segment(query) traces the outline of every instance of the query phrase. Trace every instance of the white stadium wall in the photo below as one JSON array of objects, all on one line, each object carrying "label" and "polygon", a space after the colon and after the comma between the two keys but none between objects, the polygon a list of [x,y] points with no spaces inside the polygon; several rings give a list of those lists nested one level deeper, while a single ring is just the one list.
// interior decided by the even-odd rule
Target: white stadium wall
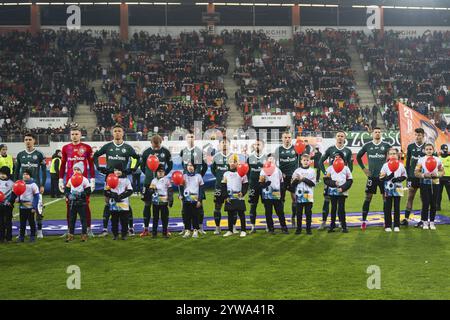
[{"label": "white stadium wall", "polygon": [[39,128],[58,128],[62,127],[64,128],[67,123],[69,119],[68,117],[29,117],[27,120],[26,126],[28,129]]},{"label": "white stadium wall", "polygon": [[[290,26],[283,26],[279,27],[275,26],[219,26],[221,25],[215,27],[215,33],[219,34],[224,30],[232,31],[233,30],[264,31],[267,35],[276,40],[288,39],[292,38],[293,32],[293,28]],[[129,34],[132,35],[133,33],[143,31],[151,34],[170,35],[174,37],[178,36],[181,32],[188,32],[206,30],[206,26],[129,26]],[[422,27],[386,26],[384,31],[390,31],[401,32],[404,37],[417,37],[429,32],[440,31],[450,31],[450,26],[446,27]],[[363,31],[369,35],[372,31],[366,27],[358,26],[344,26],[340,27],[318,26],[302,26],[298,31],[315,30],[325,30],[358,31]],[[82,26],[80,30],[83,31],[91,30],[94,34],[101,35],[101,31],[105,30],[111,33],[119,33],[121,27],[117,26]],[[67,28],[64,26],[47,26],[43,25],[42,29],[60,30]]]},{"label": "white stadium wall", "polygon": [[[241,154],[248,149],[247,153],[250,153],[250,146],[256,141],[250,139],[248,140],[231,140],[231,151]],[[179,153],[186,145],[186,141],[164,141],[162,145],[170,150],[173,155],[178,155]],[[51,157],[55,150],[62,148],[68,142],[51,142],[50,145],[36,147],[43,152],[46,157]],[[130,141],[129,143],[140,155],[146,148],[150,147],[150,141]],[[315,141],[319,141],[318,146],[321,152],[325,150],[336,143],[334,138],[319,138]],[[24,143],[5,143],[8,147],[8,153],[15,157],[18,153],[24,149]],[[195,145],[201,148],[205,148],[205,146],[209,145],[217,150],[218,144],[218,140],[203,140],[199,141],[196,141]],[[106,141],[83,141],[93,147],[94,152],[106,143]],[[353,153],[357,153],[363,145],[352,141],[349,147]],[[269,153],[274,152],[275,150],[280,144],[267,144],[264,152]],[[357,146],[351,146],[353,142]],[[303,138],[308,139],[308,136]]]}]

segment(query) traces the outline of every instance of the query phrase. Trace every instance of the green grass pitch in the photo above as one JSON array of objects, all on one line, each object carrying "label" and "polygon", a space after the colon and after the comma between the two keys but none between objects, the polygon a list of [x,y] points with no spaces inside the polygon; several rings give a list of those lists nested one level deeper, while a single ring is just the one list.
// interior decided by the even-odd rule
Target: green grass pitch
[{"label": "green grass pitch", "polygon": [[[134,238],[126,241],[112,241],[110,237],[90,239],[87,243],[76,242],[67,244],[60,237],[47,237],[34,244],[18,244],[0,245],[0,267],[3,279],[0,299],[446,299],[450,298],[450,226],[439,225],[437,231],[403,228],[399,234],[386,234],[381,227],[371,227],[364,233],[358,228],[351,228],[348,234],[337,233],[331,234],[321,231],[314,230],[312,236],[294,234],[269,236],[262,231],[242,239],[237,237],[225,238],[209,234],[199,239],[183,239],[176,235],[169,239]],[[360,211],[364,197],[365,178],[359,168],[355,168],[354,177],[355,181],[346,204],[347,212]],[[66,271],[69,265],[78,265],[81,271],[81,290],[67,290],[66,282],[69,275]],[[368,277],[367,268],[372,265],[380,266],[381,274],[381,289],[368,289],[367,284]],[[65,204],[61,201],[46,207],[46,219],[64,219]],[[101,218],[103,199],[100,195],[92,198],[91,205],[94,218]],[[321,212],[323,183],[317,187],[313,212]],[[136,217],[141,216],[142,202],[134,196],[132,202]],[[209,191],[205,213],[212,216],[213,195]],[[379,193],[372,202],[371,211],[383,209]],[[179,203],[177,199],[170,216],[179,216]],[[442,214],[449,215],[449,203],[445,198]],[[419,210],[420,204],[417,196],[414,208]],[[286,209],[290,208],[290,201],[286,202]],[[261,205],[258,214],[263,214]],[[405,203],[403,198],[402,211]]]}]

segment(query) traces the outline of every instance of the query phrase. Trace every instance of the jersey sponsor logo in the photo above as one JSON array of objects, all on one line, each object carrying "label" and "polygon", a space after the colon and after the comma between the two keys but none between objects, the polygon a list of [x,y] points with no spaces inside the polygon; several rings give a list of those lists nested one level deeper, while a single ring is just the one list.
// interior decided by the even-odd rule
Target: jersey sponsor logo
[{"label": "jersey sponsor logo", "polygon": [[84,161],[85,159],[85,157],[83,156],[75,156],[71,157],[68,157],[68,160],[71,161]]},{"label": "jersey sponsor logo", "polygon": [[226,166],[217,166],[217,169],[221,171],[227,171],[228,169],[228,167]]},{"label": "jersey sponsor logo", "polygon": [[125,161],[126,159],[127,158],[122,156],[116,155],[112,156],[110,156],[109,155],[108,160],[114,160]]},{"label": "jersey sponsor logo", "polygon": [[30,168],[38,168],[39,164],[33,163],[27,162],[29,163],[25,163],[21,164],[21,167]]},{"label": "jersey sponsor logo", "polygon": [[376,153],[378,154],[369,154],[368,156],[369,158],[380,159],[385,159],[385,155],[384,154],[380,154]]},{"label": "jersey sponsor logo", "polygon": [[296,157],[288,157],[286,158],[280,158],[279,161],[282,162],[292,162],[297,160]]}]

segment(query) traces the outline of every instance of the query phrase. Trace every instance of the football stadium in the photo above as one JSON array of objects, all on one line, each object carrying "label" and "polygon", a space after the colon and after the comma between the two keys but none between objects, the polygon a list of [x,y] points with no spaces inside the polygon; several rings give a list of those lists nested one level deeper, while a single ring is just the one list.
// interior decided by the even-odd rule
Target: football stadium
[{"label": "football stadium", "polygon": [[[290,1],[265,0],[144,2],[106,1],[0,1],[0,269],[5,280],[0,289],[1,300],[235,300],[401,300],[450,298],[450,159],[450,2],[446,0],[316,0]],[[208,314],[180,305],[172,314]],[[229,308],[228,315],[253,312]],[[271,306],[262,306],[261,313],[271,315]]]}]

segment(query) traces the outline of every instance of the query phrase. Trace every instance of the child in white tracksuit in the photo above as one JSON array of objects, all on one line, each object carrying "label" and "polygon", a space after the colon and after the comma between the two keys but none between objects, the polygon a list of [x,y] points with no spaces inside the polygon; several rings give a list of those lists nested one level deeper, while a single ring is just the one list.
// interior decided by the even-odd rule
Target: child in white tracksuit
[{"label": "child in white tracksuit", "polygon": [[169,209],[173,204],[173,191],[171,182],[169,178],[165,174],[165,169],[163,165],[160,165],[157,169],[156,173],[156,177],[151,181],[150,188],[153,206],[152,236],[153,237],[157,237],[157,230],[159,222],[159,217],[161,216],[163,230],[162,234],[164,238],[168,237]]},{"label": "child in white tracksuit", "polygon": [[[262,199],[265,209],[265,213],[268,230],[269,234],[274,234],[273,208],[274,208],[279,220],[281,227],[282,233],[288,234],[288,231],[285,219],[283,203],[285,203],[281,197],[281,191],[283,187],[283,177],[282,173],[280,169],[276,167],[274,171],[270,176],[263,170],[261,170],[260,175],[260,187],[262,190],[261,195]],[[267,161],[271,162],[274,167],[275,165],[275,158],[269,154]]]},{"label": "child in white tracksuit", "polygon": [[[403,187],[402,182],[407,179],[407,173],[403,164],[400,160],[398,169],[393,172],[389,169],[388,163],[385,163],[380,170],[380,180],[384,182],[384,195],[385,199],[384,206],[385,232],[392,232],[392,205],[394,208],[394,232],[400,232],[400,201],[403,194]],[[391,148],[388,152],[388,159],[394,159],[398,160],[398,150],[395,148]]]},{"label": "child in white tracksuit", "polygon": [[31,177],[33,173],[28,169],[23,170],[23,179],[26,184],[26,190],[22,195],[18,196],[16,201],[20,203],[19,211],[20,217],[20,230],[19,237],[17,242],[24,242],[27,221],[30,227],[30,242],[35,242],[36,236],[36,226],[35,215],[38,211],[39,195],[39,188],[38,186]]},{"label": "child in white tracksuit", "polygon": [[306,232],[308,235],[312,234],[311,228],[312,214],[312,210],[314,198],[314,188],[316,184],[316,173],[314,169],[309,167],[311,163],[309,154],[302,154],[301,159],[301,166],[294,171],[291,184],[295,191],[295,206],[296,210],[295,213],[297,224],[296,235],[301,234],[302,228],[302,221],[303,211],[305,211],[306,223]]},{"label": "child in white tracksuit", "polygon": [[228,231],[223,235],[226,237],[233,235],[234,224],[237,218],[235,217],[239,216],[241,224],[241,228],[240,237],[246,237],[246,220],[245,213],[246,209],[244,197],[248,189],[248,180],[247,175],[241,176],[238,174],[237,169],[239,159],[236,155],[229,158],[229,170],[224,173],[221,185],[221,193],[225,199],[225,209],[228,213]]},{"label": "child in white tracksuit", "polygon": [[[90,182],[87,178],[83,176],[82,182],[79,186],[75,187],[71,184],[71,179],[69,179],[65,188],[65,194],[68,200],[69,210],[69,221],[68,232],[66,242],[74,241],[75,224],[76,224],[77,215],[79,215],[82,228],[81,237],[81,241],[83,242],[87,241],[87,219],[86,215],[87,199],[91,192],[91,186]],[[84,171],[84,166],[83,162],[77,162],[73,168],[73,172],[82,175]]]},{"label": "child in white tracksuit", "polygon": [[13,182],[10,178],[10,170],[8,166],[4,166],[0,168],[0,192],[2,192],[4,196],[4,200],[0,204],[0,243],[4,242],[8,242],[12,241],[12,208],[13,210],[12,190]]},{"label": "child in white tracksuit", "polygon": [[[440,191],[439,180],[444,174],[444,168],[441,159],[433,155],[436,152],[433,144],[428,143],[424,145],[426,156],[419,158],[415,170],[415,176],[420,179],[420,193],[422,202],[421,219],[422,228],[434,230],[436,229],[435,222],[437,203],[437,198]],[[429,157],[433,157],[436,163],[436,168],[430,172],[427,167],[426,162]]]},{"label": "child in white tracksuit", "polygon": [[118,187],[112,188],[106,185],[104,194],[109,200],[109,207],[111,214],[112,231],[113,235],[113,240],[117,240],[119,233],[119,220],[121,227],[121,239],[126,241],[128,232],[128,224],[130,211],[129,196],[131,196],[133,192],[132,184],[131,183],[127,176],[123,174],[123,168],[121,164],[117,164],[114,168],[114,173],[119,179]]},{"label": "child in white tracksuit", "polygon": [[[346,164],[341,172],[336,172],[333,165],[331,165],[326,169],[326,174],[324,178],[324,182],[328,187],[328,194],[331,200],[331,220],[330,227],[328,232],[334,232],[336,225],[336,214],[338,215],[342,228],[342,233],[347,233],[348,231],[346,223],[346,219],[345,202],[348,196],[348,192],[353,182],[352,174],[348,166]],[[335,160],[338,158],[344,159],[344,156],[342,152],[337,152]]]},{"label": "child in white tracksuit", "polygon": [[184,238],[191,236],[191,228],[193,228],[192,237],[194,238],[198,238],[198,234],[200,213],[200,208],[202,207],[203,191],[203,187],[204,183],[201,175],[195,172],[195,165],[190,161],[187,165],[187,169],[188,173],[183,175],[184,182],[180,187],[180,198],[183,202],[184,214],[185,231],[183,237]]}]

